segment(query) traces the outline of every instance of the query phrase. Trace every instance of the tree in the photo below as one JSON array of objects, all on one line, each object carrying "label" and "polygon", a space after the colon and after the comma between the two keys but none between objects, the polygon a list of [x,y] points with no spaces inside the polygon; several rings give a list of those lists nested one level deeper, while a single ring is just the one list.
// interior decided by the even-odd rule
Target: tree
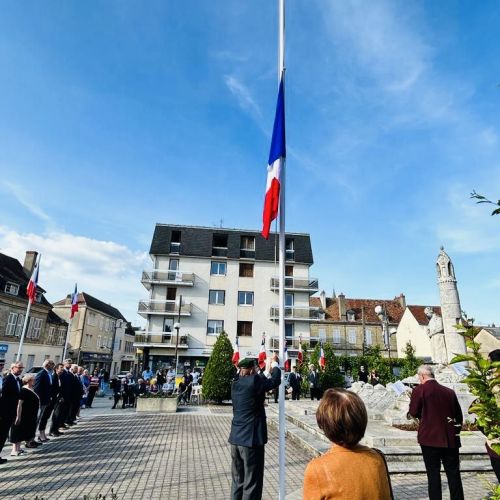
[{"label": "tree", "polygon": [[484,196],[479,194],[474,191],[470,194],[471,199],[476,199],[478,204],[484,203],[489,204],[491,204],[499,207],[499,208],[494,209],[491,214],[492,216],[500,214],[500,201],[495,202],[488,199]]},{"label": "tree", "polygon": [[332,345],[327,342],[323,343],[323,347],[325,358],[325,368],[321,370],[319,363],[321,345],[317,344],[314,350],[311,354],[311,363],[315,365],[319,370],[319,374],[321,390],[323,391],[333,387],[343,387],[344,383],[344,379],[340,371],[340,358],[335,356]]},{"label": "tree", "polygon": [[392,364],[387,360],[383,358],[381,354],[381,350],[379,345],[372,346],[374,347],[369,347],[366,351],[365,358],[367,362],[367,370],[375,370],[377,373],[381,384],[385,385],[390,382],[394,382],[395,378],[392,372]]},{"label": "tree", "polygon": [[408,341],[405,348],[405,357],[403,360],[402,368],[400,374],[400,378],[404,378],[409,377],[415,375],[416,372],[421,363],[415,356],[415,347]]},{"label": "tree", "polygon": [[301,387],[301,392],[304,396],[308,393],[309,389],[308,375],[309,371],[309,365],[311,362],[310,354],[309,351],[310,347],[308,343],[302,343],[302,347],[303,357],[302,363],[298,369],[299,372],[302,378]]},{"label": "tree", "polygon": [[233,347],[226,333],[224,331],[219,334],[203,375],[203,398],[221,404],[223,400],[227,400],[231,398],[231,386],[236,370],[232,363]]}]

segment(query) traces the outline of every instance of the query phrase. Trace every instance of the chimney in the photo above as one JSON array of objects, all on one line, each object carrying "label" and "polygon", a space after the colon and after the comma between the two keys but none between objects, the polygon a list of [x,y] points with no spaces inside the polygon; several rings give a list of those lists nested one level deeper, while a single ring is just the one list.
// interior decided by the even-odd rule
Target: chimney
[{"label": "chimney", "polygon": [[321,306],[324,312],[325,310],[326,312],[326,294],[324,290],[322,290],[320,294],[320,298]]},{"label": "chimney", "polygon": [[37,256],[38,256],[38,252],[34,251],[26,251],[25,258],[23,266],[24,271],[28,277],[31,277],[32,272],[34,268]]},{"label": "chimney", "polygon": [[342,293],[340,293],[337,298],[337,301],[339,313],[339,317],[341,321],[345,321],[347,320],[346,313],[346,308],[345,295]]},{"label": "chimney", "polygon": [[403,309],[406,309],[406,302],[405,295],[402,293],[397,297],[394,299],[397,300]]}]

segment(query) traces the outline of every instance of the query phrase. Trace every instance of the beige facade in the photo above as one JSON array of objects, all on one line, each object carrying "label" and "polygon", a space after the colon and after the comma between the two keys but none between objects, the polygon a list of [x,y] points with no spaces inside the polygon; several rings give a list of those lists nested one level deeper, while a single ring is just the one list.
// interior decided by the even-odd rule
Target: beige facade
[{"label": "beige facade", "polygon": [[500,349],[500,328],[494,327],[483,327],[474,338],[475,341],[481,344],[480,351],[483,357],[487,358],[488,354],[494,350]]}]

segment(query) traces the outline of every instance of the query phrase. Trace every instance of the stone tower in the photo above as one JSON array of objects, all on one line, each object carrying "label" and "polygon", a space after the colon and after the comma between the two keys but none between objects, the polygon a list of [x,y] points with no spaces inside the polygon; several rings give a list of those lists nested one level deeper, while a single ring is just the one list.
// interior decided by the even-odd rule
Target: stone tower
[{"label": "stone tower", "polygon": [[455,354],[466,354],[466,349],[465,340],[457,331],[455,325],[461,322],[462,315],[454,268],[450,258],[445,252],[443,246],[438,256],[436,264],[440,297],[441,309],[446,346],[448,363],[453,358]]}]

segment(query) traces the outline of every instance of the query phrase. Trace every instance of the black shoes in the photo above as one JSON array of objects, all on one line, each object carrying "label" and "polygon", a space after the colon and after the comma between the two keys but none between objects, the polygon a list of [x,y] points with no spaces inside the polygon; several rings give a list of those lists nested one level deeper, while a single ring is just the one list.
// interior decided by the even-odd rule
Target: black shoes
[{"label": "black shoes", "polygon": [[64,434],[58,431],[53,431],[55,432],[51,432],[50,431],[49,436],[54,437],[58,437],[63,435]]}]

